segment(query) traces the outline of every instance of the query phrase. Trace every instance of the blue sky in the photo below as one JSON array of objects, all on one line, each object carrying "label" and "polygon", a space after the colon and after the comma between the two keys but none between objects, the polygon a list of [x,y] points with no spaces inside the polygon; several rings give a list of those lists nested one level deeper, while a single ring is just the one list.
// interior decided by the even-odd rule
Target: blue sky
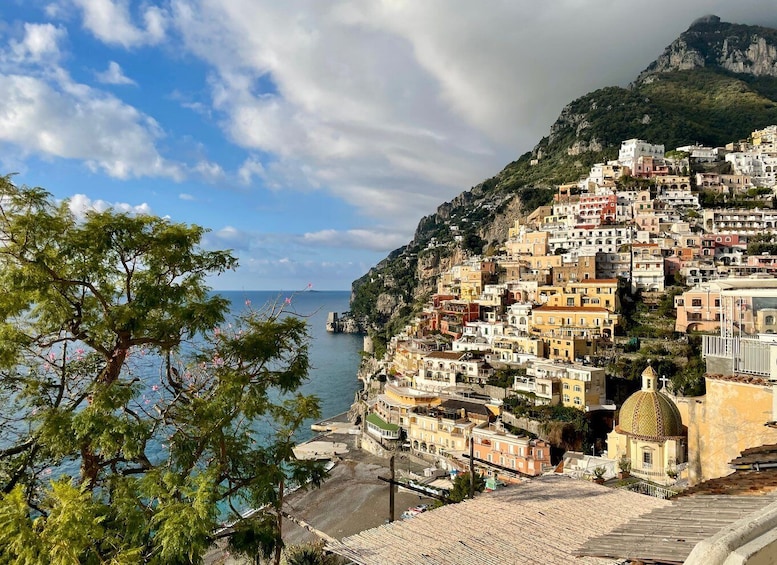
[{"label": "blue sky", "polygon": [[657,0],[635,13],[632,3],[591,0],[474,2],[463,0],[388,1],[350,0],[271,1],[257,0],[3,0],[0,4],[0,173],[17,173],[16,183],[42,186],[80,212],[92,207],[152,213],[210,229],[205,246],[233,250],[240,260],[240,269],[209,281],[215,289],[344,289],[392,250],[410,241],[419,219],[530,149],[547,131],[566,103],[598,87],[627,84],[697,17],[714,12],[725,21],[777,26],[773,0],[682,2]]}]

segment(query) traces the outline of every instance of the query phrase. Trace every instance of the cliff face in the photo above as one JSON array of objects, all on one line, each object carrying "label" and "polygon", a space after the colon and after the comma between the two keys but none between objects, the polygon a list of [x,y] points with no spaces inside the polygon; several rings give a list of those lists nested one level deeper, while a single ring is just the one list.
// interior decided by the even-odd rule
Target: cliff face
[{"label": "cliff face", "polygon": [[686,32],[665,49],[664,53],[638,77],[637,83],[655,79],[657,74],[707,67],[716,67],[734,73],[761,76],[777,77],[777,31],[767,28],[726,23],[722,22],[717,16],[707,16],[695,21]]}]

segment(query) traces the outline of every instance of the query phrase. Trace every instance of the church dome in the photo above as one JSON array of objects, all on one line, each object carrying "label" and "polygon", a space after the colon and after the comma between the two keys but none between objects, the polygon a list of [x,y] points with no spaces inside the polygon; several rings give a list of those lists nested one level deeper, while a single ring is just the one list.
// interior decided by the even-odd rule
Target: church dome
[{"label": "church dome", "polygon": [[659,439],[682,436],[683,432],[682,419],[678,408],[668,396],[656,390],[656,374],[652,367],[648,366],[642,375],[643,381],[643,388],[629,397],[623,404],[620,411],[618,431],[631,435],[647,439]]}]

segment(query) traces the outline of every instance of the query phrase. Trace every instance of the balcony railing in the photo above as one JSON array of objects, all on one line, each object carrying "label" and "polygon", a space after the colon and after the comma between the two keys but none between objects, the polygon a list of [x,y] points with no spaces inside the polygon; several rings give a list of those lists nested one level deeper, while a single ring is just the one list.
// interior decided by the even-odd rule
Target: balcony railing
[{"label": "balcony railing", "polygon": [[741,373],[765,376],[770,376],[770,349],[774,344],[756,339],[733,337],[723,337],[711,335],[703,335],[703,357],[716,357],[731,360],[733,374]]}]

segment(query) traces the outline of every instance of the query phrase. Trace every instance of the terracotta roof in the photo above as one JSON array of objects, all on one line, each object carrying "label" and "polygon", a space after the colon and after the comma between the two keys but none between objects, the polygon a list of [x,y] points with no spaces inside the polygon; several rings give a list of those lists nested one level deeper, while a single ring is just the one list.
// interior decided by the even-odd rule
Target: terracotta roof
[{"label": "terracotta roof", "polygon": [[458,360],[464,356],[465,352],[439,351],[433,351],[428,354],[423,358],[428,359],[437,359]]},{"label": "terracotta roof", "polygon": [[557,475],[543,477],[479,496],[474,499],[421,514],[410,520],[391,523],[348,537],[337,543],[328,543],[326,548],[361,565],[502,565],[510,563],[529,565],[579,564],[584,565],[609,565],[613,560],[588,557],[575,559],[575,550],[583,540],[609,532],[618,525],[655,509],[670,505],[667,501]]},{"label": "terracotta roof", "polygon": [[763,386],[771,386],[772,384],[769,380],[763,377],[743,374],[728,375],[712,374],[705,374],[705,377],[710,379],[744,383]]}]

